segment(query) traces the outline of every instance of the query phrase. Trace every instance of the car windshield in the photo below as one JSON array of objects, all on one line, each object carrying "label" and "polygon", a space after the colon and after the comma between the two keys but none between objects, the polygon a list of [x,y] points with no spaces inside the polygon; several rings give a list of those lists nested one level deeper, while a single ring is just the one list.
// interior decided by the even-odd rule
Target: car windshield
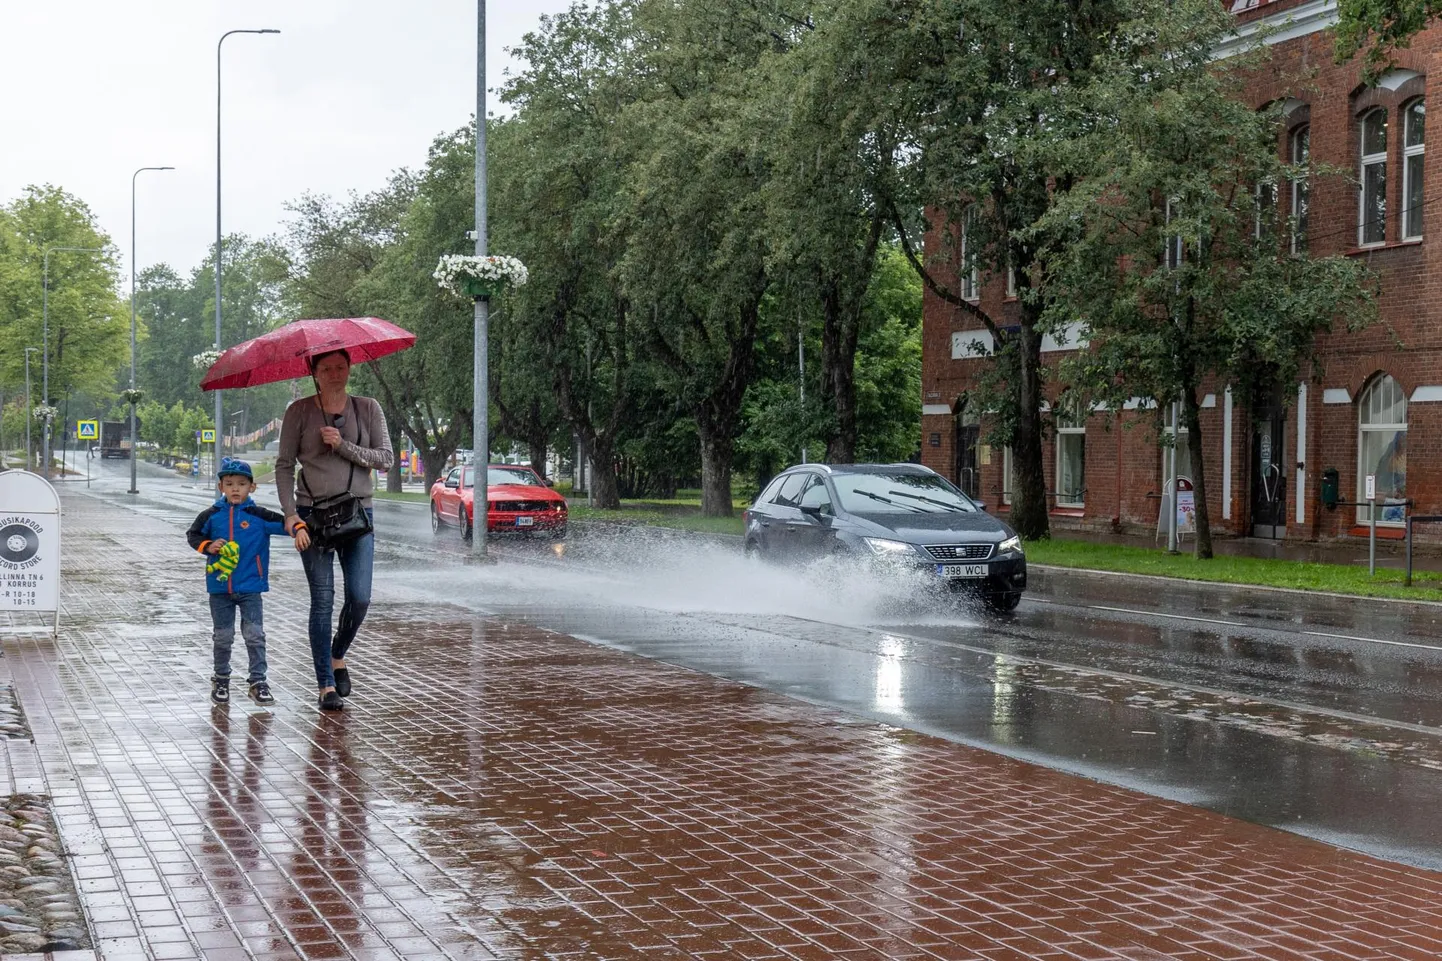
[{"label": "car windshield", "polygon": [[906,473],[891,474],[841,474],[833,478],[842,507],[850,513],[902,513],[906,514],[976,512],[976,505],[955,487],[938,476]]},{"label": "car windshield", "polygon": [[[536,474],[528,468],[491,467],[488,471],[488,486],[514,485],[535,486],[540,486],[540,482]],[[473,480],[472,471],[466,470],[464,478],[465,487],[469,489],[473,486]]]}]

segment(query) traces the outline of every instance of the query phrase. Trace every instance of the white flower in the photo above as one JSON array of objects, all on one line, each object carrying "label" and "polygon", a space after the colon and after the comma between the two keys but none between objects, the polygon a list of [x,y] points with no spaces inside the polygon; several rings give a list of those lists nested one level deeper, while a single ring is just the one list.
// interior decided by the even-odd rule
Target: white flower
[{"label": "white flower", "polygon": [[463,255],[443,255],[432,275],[441,288],[461,298],[469,298],[473,295],[465,289],[468,281],[478,282],[495,293],[507,288],[524,286],[529,280],[528,269],[517,258],[506,256],[492,256],[482,257]]},{"label": "white flower", "polygon": [[34,407],[32,413],[35,418],[43,421],[52,420],[57,417],[59,412],[56,407],[41,404]]},{"label": "white flower", "polygon": [[140,388],[131,388],[120,391],[120,396],[128,403],[134,405],[140,403],[144,396],[144,390]]},{"label": "white flower", "polygon": [[203,371],[208,369],[216,363],[221,355],[220,351],[212,349],[201,352],[193,356],[193,363],[196,368]]}]

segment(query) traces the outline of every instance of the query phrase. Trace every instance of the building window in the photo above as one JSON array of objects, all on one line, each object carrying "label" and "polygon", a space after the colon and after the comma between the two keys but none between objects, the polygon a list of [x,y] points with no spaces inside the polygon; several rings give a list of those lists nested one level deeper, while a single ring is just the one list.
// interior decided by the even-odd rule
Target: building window
[{"label": "building window", "polygon": [[1183,426],[1177,435],[1175,415],[1179,405],[1167,405],[1165,413],[1165,423],[1164,434],[1167,442],[1162,446],[1162,474],[1168,492],[1171,488],[1171,448],[1175,445],[1176,463],[1176,476],[1191,479],[1192,469],[1188,427]]},{"label": "building window", "polygon": [[1361,121],[1361,182],[1359,224],[1359,245],[1383,244],[1386,238],[1387,114],[1382,108],[1368,113]]},{"label": "building window", "polygon": [[978,300],[980,296],[980,282],[977,252],[975,248],[977,236],[978,208],[974,205],[967,208],[963,218],[961,250],[962,297],[967,300]]},{"label": "building window", "polygon": [[1403,200],[1404,208],[1402,218],[1404,240],[1421,238],[1422,234],[1425,134],[1425,100],[1414,100],[1404,108],[1404,141]]},{"label": "building window", "polygon": [[1302,125],[1291,134],[1289,157],[1291,164],[1300,171],[1291,180],[1291,220],[1292,228],[1291,249],[1294,254],[1304,252],[1307,247],[1307,238],[1310,190],[1308,169],[1310,158],[1310,125]]},{"label": "building window", "polygon": [[1006,296],[1010,298],[1015,298],[1018,292],[1017,283],[1016,271],[1014,267],[1008,267],[1006,291]]},{"label": "building window", "polygon": [[1012,505],[1013,473],[1013,452],[1010,446],[1003,449],[1002,480],[1002,505]]},{"label": "building window", "polygon": [[1081,418],[1057,417],[1057,456],[1056,503],[1058,507],[1073,509],[1083,508],[1085,500],[1085,420]]},{"label": "building window", "polygon": [[1272,236],[1272,224],[1275,216],[1278,197],[1278,191],[1276,183],[1272,181],[1263,181],[1257,185],[1255,192],[1256,196],[1256,209],[1255,216],[1254,237],[1258,242]]},{"label": "building window", "polygon": [[[1184,241],[1180,233],[1173,234],[1168,231],[1166,239],[1166,247],[1165,262],[1168,269],[1175,269],[1181,266],[1184,258]],[[1165,207],[1165,224],[1169,227],[1178,214],[1176,209],[1177,205],[1176,201],[1169,199]]]},{"label": "building window", "polygon": [[[1393,377],[1385,376],[1375,379],[1359,400],[1359,447],[1357,501],[1365,499],[1367,475],[1375,475],[1379,522],[1401,525],[1405,516],[1407,414],[1407,398]],[[1358,523],[1368,523],[1368,507],[1358,507]]]}]

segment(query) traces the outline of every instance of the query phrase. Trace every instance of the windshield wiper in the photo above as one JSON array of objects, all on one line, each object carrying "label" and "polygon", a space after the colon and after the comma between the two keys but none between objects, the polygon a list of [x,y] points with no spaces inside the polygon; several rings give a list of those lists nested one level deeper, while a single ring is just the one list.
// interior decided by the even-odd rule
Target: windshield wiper
[{"label": "windshield wiper", "polygon": [[969,508],[925,496],[896,490],[890,490],[889,493],[895,496],[905,497],[918,500],[941,507],[953,512],[970,512]]},{"label": "windshield wiper", "polygon": [[921,513],[931,513],[925,509],[909,504],[900,504],[886,497],[858,489],[852,489],[852,493],[858,494],[888,505],[900,507]]}]

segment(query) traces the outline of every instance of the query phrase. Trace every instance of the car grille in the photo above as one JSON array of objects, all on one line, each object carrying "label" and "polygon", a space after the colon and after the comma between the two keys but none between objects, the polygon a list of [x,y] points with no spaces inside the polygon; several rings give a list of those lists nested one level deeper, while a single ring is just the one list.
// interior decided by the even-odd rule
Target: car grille
[{"label": "car grille", "polygon": [[502,512],[537,512],[551,510],[556,502],[544,501],[494,501],[491,506],[491,511]]},{"label": "car grille", "polygon": [[985,560],[991,556],[993,549],[993,544],[971,544],[969,545],[955,545],[927,546],[927,550],[937,561],[980,560]]}]

